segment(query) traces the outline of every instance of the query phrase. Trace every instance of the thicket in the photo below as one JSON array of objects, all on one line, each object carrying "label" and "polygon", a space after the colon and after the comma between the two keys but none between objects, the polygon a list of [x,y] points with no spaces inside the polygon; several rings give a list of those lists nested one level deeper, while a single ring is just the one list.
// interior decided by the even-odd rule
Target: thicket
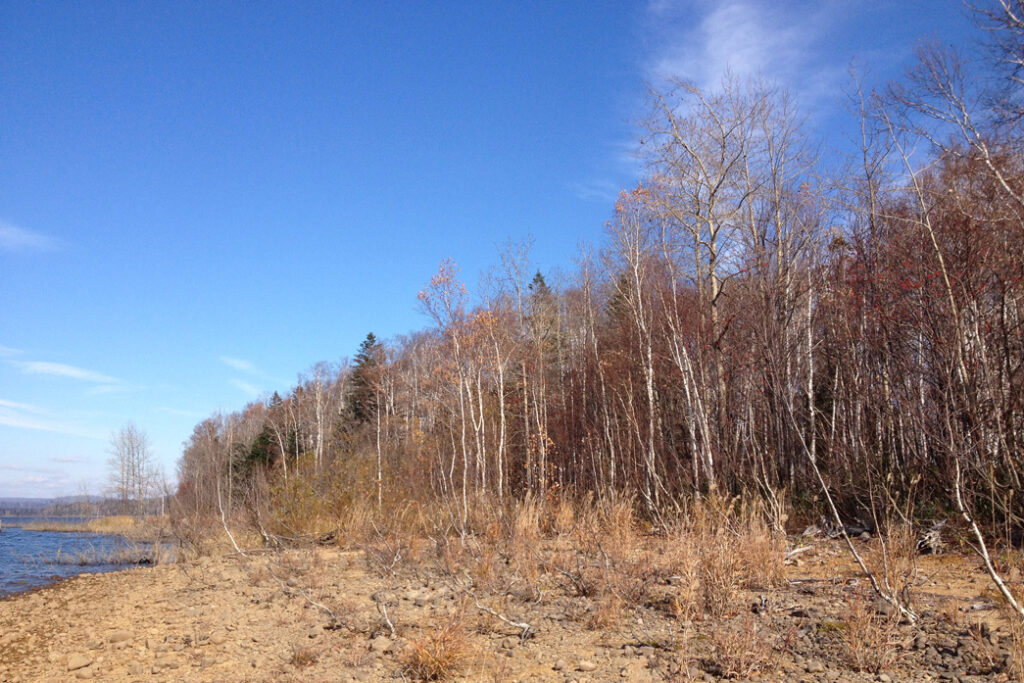
[{"label": "thicket", "polygon": [[646,178],[617,200],[601,249],[581,254],[575,271],[552,283],[530,264],[527,246],[509,245],[485,285],[471,296],[453,263],[445,261],[418,296],[431,326],[385,342],[369,335],[351,362],[317,364],[289,392],[198,423],[180,460],[177,519],[249,515],[255,527],[283,536],[335,530],[353,509],[399,510],[410,501],[440,503],[456,529],[468,531],[476,506],[564,497],[629,497],[652,525],[683,510],[694,495],[758,495],[776,527],[828,517],[827,491],[846,520],[934,519],[959,515],[957,502],[994,537],[1010,538],[1021,525],[1021,460],[1024,435],[1024,176],[1019,98],[1024,29],[1016,1],[977,15],[995,38],[989,59],[971,63],[951,50],[927,46],[904,81],[870,93],[853,86],[850,101],[858,116],[856,153],[822,155],[784,92],[763,83],[729,79],[711,93],[678,81],[650,92],[650,115],[640,131]]}]

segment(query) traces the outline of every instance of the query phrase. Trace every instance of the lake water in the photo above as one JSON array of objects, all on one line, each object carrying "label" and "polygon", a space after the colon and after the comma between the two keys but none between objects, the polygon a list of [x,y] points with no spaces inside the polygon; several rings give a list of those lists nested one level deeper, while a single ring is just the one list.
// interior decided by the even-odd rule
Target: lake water
[{"label": "lake water", "polygon": [[[127,568],[122,564],[94,564],[97,557],[103,558],[126,544],[121,537],[107,534],[28,531],[12,525],[46,520],[24,517],[0,517],[0,598],[10,594],[28,590],[85,572],[96,573]],[[62,518],[60,522],[78,522],[82,520]]]}]

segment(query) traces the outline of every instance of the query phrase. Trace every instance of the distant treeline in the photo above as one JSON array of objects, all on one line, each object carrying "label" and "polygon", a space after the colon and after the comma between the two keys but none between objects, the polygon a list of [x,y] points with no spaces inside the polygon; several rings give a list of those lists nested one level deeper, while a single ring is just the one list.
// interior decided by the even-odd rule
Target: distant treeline
[{"label": "distant treeline", "polygon": [[[122,514],[122,504],[120,499],[83,496],[74,496],[49,499],[25,498],[0,498],[0,515],[7,516],[72,517],[81,518],[95,518]],[[145,509],[159,511],[161,507],[161,500],[153,499],[146,502]]]}]

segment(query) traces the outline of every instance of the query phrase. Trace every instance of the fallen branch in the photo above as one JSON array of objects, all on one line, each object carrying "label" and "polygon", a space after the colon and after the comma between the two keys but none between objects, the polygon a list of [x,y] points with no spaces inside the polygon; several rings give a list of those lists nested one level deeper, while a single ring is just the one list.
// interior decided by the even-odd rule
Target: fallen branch
[{"label": "fallen branch", "polygon": [[330,618],[330,623],[329,628],[337,628],[343,626],[352,630],[347,623],[339,618],[335,612],[325,605],[315,600],[304,590],[300,587],[296,586],[289,586],[274,573],[272,568],[268,566],[267,569],[270,575],[286,595],[291,596],[297,594],[305,599],[310,605],[324,613]]},{"label": "fallen branch", "polygon": [[813,550],[813,546],[805,546],[797,548],[786,551],[784,561],[789,561],[794,558],[798,555],[808,551]]},{"label": "fallen branch", "polygon": [[473,601],[475,606],[478,610],[488,614],[511,626],[520,630],[520,640],[525,641],[534,635],[538,631],[532,625],[524,621],[520,621],[510,618],[483,604],[479,601],[474,593],[464,586],[460,586],[463,592]]},{"label": "fallen branch", "polygon": [[477,609],[497,618],[507,624],[521,630],[520,636],[520,640],[525,641],[537,632],[530,623],[513,620],[503,615],[492,608],[482,604],[471,593],[470,595]]},{"label": "fallen branch", "polygon": [[371,599],[375,602],[378,612],[380,613],[390,630],[391,636],[394,639],[397,635],[395,627],[390,618],[387,611],[387,595],[382,591],[378,591],[371,595]]},{"label": "fallen branch", "polygon": [[218,505],[221,517],[222,524],[224,529],[234,548],[238,554],[244,557],[246,554],[239,546],[235,540],[227,524],[225,511],[223,506],[220,486],[218,480],[217,491]]}]

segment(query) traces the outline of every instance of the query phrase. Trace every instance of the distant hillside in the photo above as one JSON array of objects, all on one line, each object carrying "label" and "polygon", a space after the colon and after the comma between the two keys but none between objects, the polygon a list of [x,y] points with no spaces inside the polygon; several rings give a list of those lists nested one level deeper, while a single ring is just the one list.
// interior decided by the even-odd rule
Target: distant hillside
[{"label": "distant hillside", "polygon": [[34,498],[0,497],[0,515],[16,515],[20,516],[29,515],[52,516],[95,516],[111,514],[116,514],[118,501],[102,498],[80,495],[51,498]]},{"label": "distant hillside", "polygon": [[25,498],[6,498],[0,497],[0,513],[11,512],[21,513],[38,511],[52,504],[55,499]]}]

